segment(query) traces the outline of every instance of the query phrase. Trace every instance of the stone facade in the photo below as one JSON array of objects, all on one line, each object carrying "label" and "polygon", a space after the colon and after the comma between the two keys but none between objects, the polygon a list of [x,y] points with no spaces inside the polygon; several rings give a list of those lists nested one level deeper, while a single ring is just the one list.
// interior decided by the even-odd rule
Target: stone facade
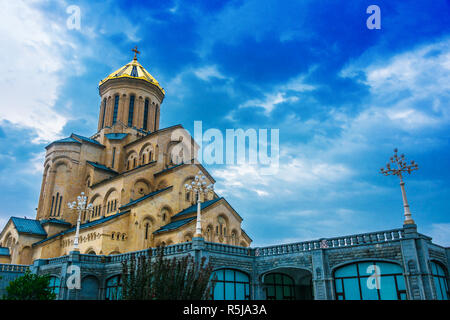
[{"label": "stone facade", "polygon": [[[196,161],[198,146],[181,125],[159,129],[160,111],[165,93],[162,87],[139,63],[136,58],[100,82],[99,91],[101,99],[97,133],[89,137],[73,134],[69,137],[52,142],[46,148],[41,191],[35,220],[18,218],[11,219],[0,234],[0,248],[8,248],[10,256],[2,256],[0,261],[26,265],[37,259],[50,258],[67,255],[72,249],[78,213],[66,204],[73,201],[83,192],[93,206],[93,212],[84,212],[81,217],[80,241],[79,248],[81,253],[116,254],[144,249],[163,244],[167,245],[190,241],[195,232],[195,209],[197,198],[192,191],[185,191],[185,184],[193,182],[195,176],[200,172],[206,177],[207,184],[213,184],[215,180],[202,165]],[[248,247],[252,240],[241,228],[242,218],[225,200],[213,192],[202,197],[201,201],[206,204],[202,209],[203,231],[208,241]]]},{"label": "stone facade", "polygon": [[[431,300],[437,298],[430,262],[438,263],[446,272],[446,281],[450,280],[448,274],[450,249],[433,244],[430,238],[417,232],[415,225],[405,225],[403,228],[378,232],[266,247],[256,248],[247,248],[205,241],[203,238],[193,238],[193,241],[168,246],[164,248],[166,256],[175,257],[190,254],[198,261],[202,257],[206,257],[213,265],[215,270],[228,269],[237,270],[247,274],[250,280],[250,299],[266,299],[264,276],[274,272],[289,275],[295,282],[296,288],[304,288],[296,295],[296,299],[336,300],[335,273],[340,267],[359,262],[372,261],[393,263],[401,267],[405,281],[407,300]],[[60,279],[59,299],[105,299],[106,281],[113,276],[120,275],[122,271],[122,262],[147,254],[154,248],[125,254],[104,256],[82,254],[74,252],[59,258],[37,260],[30,267],[34,273],[51,275]],[[71,265],[79,266],[81,271],[81,290],[68,290],[66,283],[71,274],[68,270]],[[87,285],[83,290],[83,279],[95,282],[95,286]]]}]

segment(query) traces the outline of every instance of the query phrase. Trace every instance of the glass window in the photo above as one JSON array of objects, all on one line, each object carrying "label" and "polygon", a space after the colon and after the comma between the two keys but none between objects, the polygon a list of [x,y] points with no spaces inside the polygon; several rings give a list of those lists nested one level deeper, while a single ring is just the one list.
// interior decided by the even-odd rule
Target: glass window
[{"label": "glass window", "polygon": [[130,97],[129,109],[128,118],[128,127],[132,127],[133,123],[134,108],[135,96],[133,95],[131,96]]},{"label": "glass window", "polygon": [[120,300],[122,296],[122,288],[121,277],[119,274],[118,276],[114,276],[108,279],[106,285],[106,300]]},{"label": "glass window", "polygon": [[119,101],[119,97],[117,94],[115,97],[113,113],[113,124],[115,124],[117,120],[118,106]]},{"label": "glass window", "polygon": [[448,287],[448,283],[447,281],[446,274],[442,266],[435,262],[431,261],[431,267],[436,291],[437,299],[440,300],[448,300],[450,295]]},{"label": "glass window", "polygon": [[143,126],[143,130],[147,130],[148,115],[149,107],[149,100],[147,99],[145,100],[144,113]]},{"label": "glass window", "polygon": [[250,300],[250,281],[248,275],[242,272],[236,270],[228,269],[222,269],[214,272],[211,277],[213,285],[212,296],[212,300]]},{"label": "glass window", "polygon": [[50,279],[49,287],[54,294],[55,292],[56,297],[60,296],[59,295],[60,287],[60,279],[58,277],[52,276]]},{"label": "glass window", "polygon": [[101,128],[105,127],[104,126],[105,117],[106,111],[106,101],[108,100],[104,99],[103,104],[103,108],[102,123]]},{"label": "glass window", "polygon": [[339,300],[406,300],[407,297],[406,292],[405,282],[402,269],[399,265],[392,263],[376,261],[363,262],[350,264],[337,269],[334,273],[336,298]]},{"label": "glass window", "polygon": [[266,298],[269,300],[291,300],[295,299],[295,290],[294,283],[293,279],[289,276],[284,274],[278,273],[268,273],[264,278],[264,282],[263,284],[265,288],[266,292]]}]

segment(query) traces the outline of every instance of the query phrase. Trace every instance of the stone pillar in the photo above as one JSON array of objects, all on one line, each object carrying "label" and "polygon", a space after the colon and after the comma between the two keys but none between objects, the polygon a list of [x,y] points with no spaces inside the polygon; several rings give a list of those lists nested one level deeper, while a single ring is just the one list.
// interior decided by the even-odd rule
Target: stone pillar
[{"label": "stone pillar", "polygon": [[142,123],[141,116],[142,112],[143,114],[142,108],[143,110],[143,101],[142,97],[137,97],[135,98],[134,115],[133,120],[133,124],[136,128],[140,129],[142,128],[141,121]]},{"label": "stone pillar", "polygon": [[125,109],[128,110],[127,105],[129,102],[129,95],[123,94],[121,94],[119,102],[118,112],[117,116],[117,120],[116,122],[120,121],[125,124],[127,123],[125,120]]},{"label": "stone pillar", "polygon": [[99,132],[102,128],[102,124],[103,116],[106,110],[105,109],[105,105],[104,100],[101,100],[100,105],[99,117],[98,122],[98,130]]},{"label": "stone pillar", "polygon": [[156,107],[153,101],[151,104],[149,101],[149,107],[147,123],[147,130],[151,132],[153,132],[155,127],[154,121],[155,117]]},{"label": "stone pillar", "polygon": [[[78,300],[80,295],[81,287],[81,274],[80,255],[80,251],[71,251],[68,258],[68,262],[63,264],[61,274],[61,291],[60,295],[63,299],[68,300]],[[74,288],[69,288],[68,285],[73,284],[76,280],[77,277],[79,277],[80,289]]]},{"label": "stone pillar", "polygon": [[114,101],[115,97],[113,96],[114,97],[110,97],[107,99],[106,110],[105,120],[104,127],[111,126],[112,122],[112,114]]},{"label": "stone pillar", "polygon": [[160,114],[160,106],[158,105],[156,105],[155,112],[156,112],[156,116],[154,122],[155,120],[154,127],[154,131],[155,131],[159,130]]},{"label": "stone pillar", "polygon": [[332,278],[330,272],[327,259],[326,258],[325,249],[318,250],[313,250],[311,254],[312,260],[312,265],[313,273],[312,278],[313,282],[314,298],[316,300],[333,300],[334,298],[332,282]]},{"label": "stone pillar", "polygon": [[403,262],[405,269],[405,278],[408,295],[410,300],[423,300],[427,299],[427,295],[425,291],[422,275],[422,270],[423,266],[419,259],[418,250],[416,242],[418,238],[417,228],[415,224],[404,225],[404,237],[401,241],[401,247]]}]

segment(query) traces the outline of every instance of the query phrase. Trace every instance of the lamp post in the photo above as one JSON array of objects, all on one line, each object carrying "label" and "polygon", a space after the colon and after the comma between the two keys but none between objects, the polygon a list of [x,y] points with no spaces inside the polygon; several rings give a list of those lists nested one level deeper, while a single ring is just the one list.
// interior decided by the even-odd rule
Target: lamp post
[{"label": "lamp post", "polygon": [[206,178],[200,170],[195,177],[191,184],[185,184],[185,188],[187,192],[192,191],[197,194],[197,213],[196,228],[195,237],[202,237],[201,224],[201,196],[202,194],[206,196],[208,193],[213,191],[213,184],[207,185]]},{"label": "lamp post", "polygon": [[397,155],[398,150],[396,147],[394,150],[394,156],[390,158],[390,162],[396,166],[396,168],[391,167],[391,165],[388,161],[386,168],[381,168],[380,173],[386,176],[391,175],[396,175],[399,177],[402,194],[404,209],[404,213],[405,219],[404,224],[415,224],[414,220],[412,219],[410,209],[407,201],[402,172],[407,172],[409,175],[413,171],[418,169],[418,164],[413,160],[411,160],[410,164],[407,164],[404,153],[399,156]]},{"label": "lamp post", "polygon": [[77,209],[78,213],[76,232],[74,240],[74,251],[79,251],[78,245],[79,243],[79,233],[81,218],[81,214],[86,211],[91,212],[93,211],[93,204],[91,203],[87,205],[86,206],[87,198],[84,194],[84,192],[81,192],[81,195],[77,197],[77,201],[69,202],[67,206],[71,209]]}]

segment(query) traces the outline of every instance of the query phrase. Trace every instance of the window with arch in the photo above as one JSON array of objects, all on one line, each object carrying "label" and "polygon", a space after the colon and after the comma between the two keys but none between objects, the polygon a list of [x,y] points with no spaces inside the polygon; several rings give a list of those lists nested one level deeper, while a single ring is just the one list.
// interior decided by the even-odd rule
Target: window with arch
[{"label": "window with arch", "polygon": [[52,292],[55,293],[56,297],[60,296],[59,295],[60,287],[60,280],[59,278],[55,276],[51,276],[50,278],[49,287]]},{"label": "window with arch", "polygon": [[294,280],[289,276],[285,274],[279,273],[268,273],[264,278],[264,284],[266,295],[267,300],[295,300],[295,289]]},{"label": "window with arch", "polygon": [[106,106],[107,100],[106,97],[103,101],[103,110],[102,121],[101,128],[105,127],[104,126],[105,117],[106,111]]},{"label": "window with arch", "polygon": [[221,269],[214,272],[211,277],[213,285],[211,298],[214,300],[250,300],[250,280],[248,275],[240,271],[232,269]]},{"label": "window with arch", "polygon": [[108,300],[120,300],[122,297],[122,286],[121,275],[117,275],[110,278],[106,281],[106,294],[105,299]]},{"label": "window with arch", "polygon": [[144,111],[143,124],[143,130],[147,130],[148,128],[148,123],[147,125],[148,120],[149,104],[149,99],[145,99]]},{"label": "window with arch", "polygon": [[119,95],[117,95],[113,98],[115,99],[114,102],[113,116],[113,120],[112,124],[114,125],[116,123],[117,119],[118,109],[119,99]]},{"label": "window with arch", "polygon": [[335,292],[338,300],[406,300],[407,298],[405,282],[402,267],[394,263],[379,261],[366,261],[346,265],[339,268],[334,271]]},{"label": "window with arch", "polygon": [[433,261],[430,262],[431,265],[432,273],[436,291],[436,295],[438,300],[449,300],[450,295],[449,290],[449,288],[445,271],[443,267],[439,264]]},{"label": "window with arch", "polygon": [[129,104],[128,121],[128,127],[132,127],[133,123],[134,110],[135,96],[131,94]]}]

